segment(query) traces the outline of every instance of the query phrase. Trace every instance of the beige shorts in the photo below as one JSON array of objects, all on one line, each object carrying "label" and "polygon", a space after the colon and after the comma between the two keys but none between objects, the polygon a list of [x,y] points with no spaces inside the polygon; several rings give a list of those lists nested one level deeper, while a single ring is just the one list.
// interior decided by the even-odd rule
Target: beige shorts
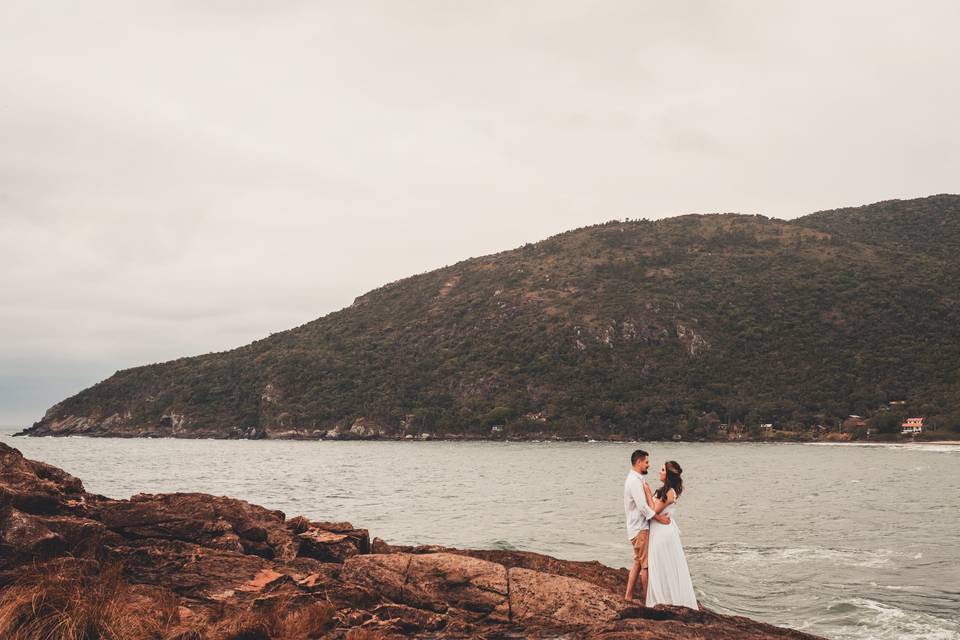
[{"label": "beige shorts", "polygon": [[648,552],[649,530],[642,530],[631,541],[634,553],[634,566],[638,565],[642,569],[648,568]]}]

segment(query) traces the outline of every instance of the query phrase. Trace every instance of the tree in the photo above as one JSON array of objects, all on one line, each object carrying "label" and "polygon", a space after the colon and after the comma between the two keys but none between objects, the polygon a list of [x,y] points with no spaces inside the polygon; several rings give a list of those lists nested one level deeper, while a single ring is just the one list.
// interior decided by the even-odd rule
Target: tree
[{"label": "tree", "polygon": [[501,426],[516,415],[516,411],[511,407],[497,406],[482,417],[481,422],[483,427]]},{"label": "tree", "polygon": [[894,434],[899,432],[903,417],[901,413],[889,411],[881,413],[875,416],[870,419],[870,424],[872,428],[876,429],[878,433],[887,434]]}]

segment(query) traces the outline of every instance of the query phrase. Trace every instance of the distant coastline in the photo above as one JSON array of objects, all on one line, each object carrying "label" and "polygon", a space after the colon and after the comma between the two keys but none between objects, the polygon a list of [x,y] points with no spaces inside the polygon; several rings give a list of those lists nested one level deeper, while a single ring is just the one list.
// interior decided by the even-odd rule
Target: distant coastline
[{"label": "distant coastline", "polygon": [[26,427],[14,426],[0,426],[0,435],[14,437],[59,437],[145,439],[185,439],[250,440],[316,441],[336,442],[341,441],[434,442],[469,442],[564,443],[568,442],[623,443],[658,442],[729,444],[745,443],[776,444],[873,445],[881,446],[898,445],[949,445],[960,446],[960,436],[956,439],[943,438],[941,434],[937,434],[937,439],[909,439],[897,437],[858,439],[846,434],[833,433],[821,438],[796,437],[792,434],[778,433],[769,437],[758,438],[747,435],[737,438],[636,438],[619,435],[595,435],[589,434],[575,435],[534,434],[529,436],[511,436],[497,437],[463,434],[422,434],[418,436],[396,435],[354,436],[342,433],[336,437],[299,435],[263,435],[251,437],[211,434],[207,433],[194,435],[176,434],[167,435],[155,433],[136,434],[128,433],[64,433],[58,434],[44,433],[38,434],[30,433]]}]

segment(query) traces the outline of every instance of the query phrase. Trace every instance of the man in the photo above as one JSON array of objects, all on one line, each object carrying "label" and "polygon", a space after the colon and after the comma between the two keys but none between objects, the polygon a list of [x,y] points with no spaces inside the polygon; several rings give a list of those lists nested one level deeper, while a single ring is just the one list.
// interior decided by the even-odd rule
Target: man
[{"label": "man", "polygon": [[624,504],[628,537],[633,547],[634,557],[626,589],[625,600],[633,601],[633,592],[638,574],[640,575],[643,594],[640,601],[644,603],[648,582],[648,566],[647,555],[649,539],[649,522],[654,519],[663,524],[670,524],[670,516],[662,516],[648,505],[647,497],[652,493],[644,478],[650,466],[647,452],[637,449],[631,456],[631,470],[628,474],[624,486]]}]

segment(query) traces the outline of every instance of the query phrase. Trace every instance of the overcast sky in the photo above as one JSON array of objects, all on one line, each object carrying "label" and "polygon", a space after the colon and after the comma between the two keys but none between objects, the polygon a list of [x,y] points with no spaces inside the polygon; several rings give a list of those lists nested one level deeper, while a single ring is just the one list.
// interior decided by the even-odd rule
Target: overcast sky
[{"label": "overcast sky", "polygon": [[237,0],[74,2],[1,0],[0,22],[0,424],[30,424],[51,405],[122,368],[233,347],[339,309],[364,292],[389,281],[613,218],[733,211],[789,218],[820,209],[960,190],[960,54],[957,43],[960,3],[952,1],[747,2],[569,1],[296,2]]}]

